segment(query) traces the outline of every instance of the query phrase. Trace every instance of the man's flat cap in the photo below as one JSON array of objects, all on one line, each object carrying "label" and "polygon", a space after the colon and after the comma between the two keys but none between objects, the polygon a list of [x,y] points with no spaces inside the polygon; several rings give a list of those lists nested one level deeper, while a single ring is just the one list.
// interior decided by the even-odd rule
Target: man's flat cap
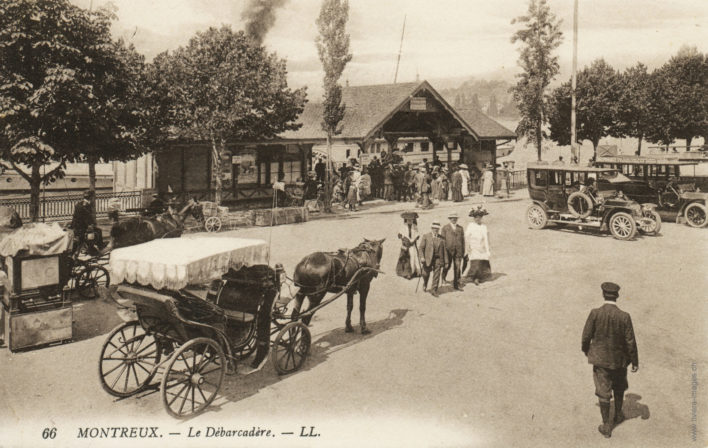
[{"label": "man's flat cap", "polygon": [[605,282],[601,284],[601,288],[604,294],[611,294],[618,295],[620,288],[620,286],[615,283],[611,282]]}]

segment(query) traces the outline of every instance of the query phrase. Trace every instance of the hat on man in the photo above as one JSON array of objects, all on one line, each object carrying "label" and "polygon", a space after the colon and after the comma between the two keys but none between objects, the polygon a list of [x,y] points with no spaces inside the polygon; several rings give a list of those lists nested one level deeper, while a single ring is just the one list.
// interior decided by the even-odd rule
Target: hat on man
[{"label": "hat on man", "polygon": [[603,293],[603,296],[616,299],[619,295],[620,286],[615,283],[611,282],[604,282],[600,285]]},{"label": "hat on man", "polygon": [[459,165],[459,168],[464,169],[468,169],[468,166],[465,164],[463,163]]},{"label": "hat on man", "polygon": [[418,214],[415,212],[405,212],[401,214],[401,217],[404,219],[416,219],[418,218]]},{"label": "hat on man", "polygon": [[441,225],[440,225],[439,221],[433,221],[431,225],[431,228],[436,229],[440,229]]},{"label": "hat on man", "polygon": [[458,216],[457,212],[453,211],[449,213],[447,217],[450,219],[453,218],[457,219],[458,217]]},{"label": "hat on man", "polygon": [[91,197],[91,191],[89,190],[87,190],[83,192],[83,198],[88,199],[92,198]]}]

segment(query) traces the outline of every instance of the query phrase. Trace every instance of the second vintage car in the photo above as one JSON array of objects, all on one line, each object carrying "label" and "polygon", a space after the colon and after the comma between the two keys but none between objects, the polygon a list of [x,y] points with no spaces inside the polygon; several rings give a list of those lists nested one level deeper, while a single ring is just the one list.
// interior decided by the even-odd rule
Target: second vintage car
[{"label": "second vintage car", "polygon": [[572,165],[548,165],[539,163],[528,165],[527,170],[529,195],[533,203],[527,209],[527,220],[532,229],[541,229],[552,223],[561,226],[570,226],[578,229],[593,228],[603,231],[609,231],[612,236],[621,240],[633,239],[637,231],[651,235],[657,235],[661,227],[661,218],[655,210],[655,204],[640,204],[617,191],[598,191],[593,188],[594,182],[601,178],[617,178],[618,174],[616,170]]}]

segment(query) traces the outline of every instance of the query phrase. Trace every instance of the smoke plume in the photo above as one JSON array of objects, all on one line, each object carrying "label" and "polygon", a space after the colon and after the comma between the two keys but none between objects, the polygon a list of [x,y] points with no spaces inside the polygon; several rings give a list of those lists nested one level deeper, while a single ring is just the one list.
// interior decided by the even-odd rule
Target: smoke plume
[{"label": "smoke plume", "polygon": [[249,36],[260,45],[263,41],[268,31],[275,24],[275,14],[276,10],[284,5],[289,0],[248,0],[245,8],[242,14],[242,19],[246,21],[245,30],[248,36]]}]

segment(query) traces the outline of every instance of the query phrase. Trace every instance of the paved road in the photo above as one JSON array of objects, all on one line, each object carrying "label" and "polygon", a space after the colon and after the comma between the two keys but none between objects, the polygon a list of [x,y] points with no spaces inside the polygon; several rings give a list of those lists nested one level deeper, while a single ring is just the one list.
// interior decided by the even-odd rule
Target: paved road
[{"label": "paved road", "polygon": [[[198,446],[350,446],[596,446],[609,443],[619,446],[653,447],[705,445],[708,407],[703,384],[708,384],[706,346],[708,231],[667,223],[659,237],[642,237],[624,243],[607,236],[558,230],[530,231],[524,220],[526,201],[489,204],[490,215],[486,219],[490,232],[495,280],[480,286],[468,285],[462,293],[447,288],[439,299],[415,290],[416,283],[395,276],[394,269],[399,250],[396,236],[401,205],[390,205],[368,212],[271,229],[253,228],[228,233],[271,240],[273,262],[282,262],[290,272],[301,257],[314,250],[355,246],[363,238],[386,238],[382,268],[388,273],[373,282],[366,316],[373,334],[365,336],[344,333],[345,299],[335,302],[318,313],[312,323],[313,351],[303,371],[279,378],[270,364],[250,376],[227,377],[222,395],[207,413],[184,423],[167,418],[157,393],[148,392],[135,399],[115,400],[102,391],[97,380],[97,358],[104,335],[96,335],[120,320],[109,302],[79,304],[77,315],[80,342],[18,354],[0,352],[0,447],[9,435],[27,445],[40,446],[42,428],[57,426],[59,445],[84,446],[122,441],[75,439],[79,427],[105,425],[158,426],[166,439],[139,441],[147,446]],[[620,307],[632,314],[639,346],[640,372],[630,375],[625,411],[629,419],[615,430],[611,441],[605,441],[596,430],[600,419],[589,366],[580,350],[580,334],[589,310],[602,302],[599,284],[609,279],[622,285]],[[278,437],[254,439],[186,438],[190,427],[204,430],[208,426],[249,430],[252,426],[271,429]],[[421,230],[453,209],[466,216],[471,204],[448,205],[420,213]],[[697,375],[697,442],[691,441],[693,373]],[[299,437],[302,426],[314,426],[320,437]]]}]

